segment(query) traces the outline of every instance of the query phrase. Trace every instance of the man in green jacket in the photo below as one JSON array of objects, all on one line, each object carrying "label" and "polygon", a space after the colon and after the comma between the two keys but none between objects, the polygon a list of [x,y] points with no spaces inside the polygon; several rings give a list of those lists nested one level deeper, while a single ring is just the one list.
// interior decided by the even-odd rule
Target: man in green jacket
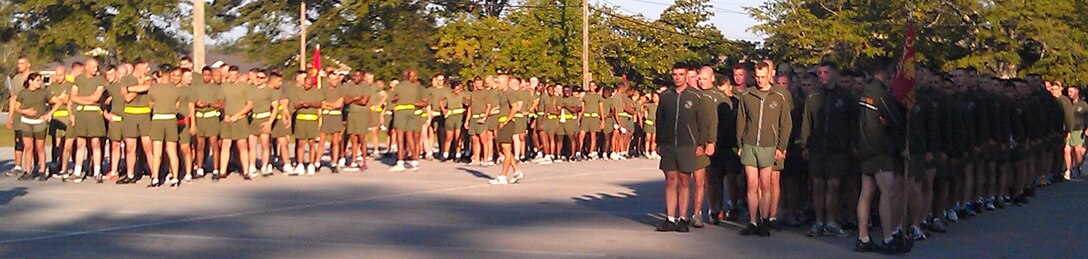
[{"label": "man in green jacket", "polygon": [[737,118],[737,139],[741,146],[739,153],[749,187],[747,193],[750,222],[740,233],[744,235],[754,235],[769,236],[769,230],[764,222],[769,221],[772,183],[771,179],[772,167],[776,160],[784,159],[786,148],[792,128],[789,98],[781,92],[773,90],[774,68],[766,62],[759,62],[756,67],[756,75],[757,87],[746,91],[741,95]]},{"label": "man in green jacket", "polygon": [[704,156],[704,147],[702,143],[706,143],[706,133],[701,120],[707,117],[703,113],[701,96],[694,92],[687,83],[687,67],[678,63],[672,70],[672,75],[674,87],[661,94],[660,98],[661,102],[657,109],[658,124],[662,125],[658,130],[657,145],[661,156],[660,169],[664,172],[666,179],[666,194],[665,201],[666,205],[667,219],[658,226],[657,231],[669,231],[688,232],[689,221],[686,217],[688,208],[690,204],[690,188],[691,174],[698,169],[697,157]]}]

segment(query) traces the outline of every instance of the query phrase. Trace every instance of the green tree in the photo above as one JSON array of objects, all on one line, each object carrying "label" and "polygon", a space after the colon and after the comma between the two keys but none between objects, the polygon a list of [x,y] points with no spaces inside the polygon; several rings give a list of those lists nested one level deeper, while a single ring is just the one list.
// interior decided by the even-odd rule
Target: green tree
[{"label": "green tree", "polygon": [[98,47],[113,53],[111,57],[121,60],[130,60],[140,57],[153,61],[166,62],[175,59],[173,54],[185,49],[183,41],[171,27],[184,19],[177,1],[159,0],[128,1],[120,0],[74,1],[33,0],[11,0],[13,6],[10,10],[14,17],[18,17],[14,26],[20,35],[17,39],[25,43],[25,53],[41,60],[56,61],[68,56],[81,55]]}]

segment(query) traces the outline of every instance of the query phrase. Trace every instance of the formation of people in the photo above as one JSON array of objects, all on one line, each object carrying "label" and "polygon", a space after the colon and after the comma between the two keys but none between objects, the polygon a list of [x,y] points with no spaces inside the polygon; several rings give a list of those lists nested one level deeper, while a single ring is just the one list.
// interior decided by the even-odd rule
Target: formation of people
[{"label": "formation of people", "polygon": [[[711,67],[679,64],[671,69],[672,86],[659,95],[657,139],[665,179],[666,217],[656,230],[686,232],[694,228],[733,222],[745,225],[739,234],[766,236],[786,225],[798,227],[811,222],[807,236],[857,237],[856,252],[908,253],[916,241],[948,230],[948,224],[986,212],[1027,204],[1037,188],[1078,175],[1084,156],[1084,132],[1088,107],[1075,87],[1064,88],[1060,81],[1045,81],[1040,75],[1003,79],[963,67],[946,74],[917,65],[913,95],[896,100],[890,90],[894,67],[890,64],[865,72],[842,70],[831,62],[808,66],[771,63],[768,59],[751,65],[734,66],[731,80],[725,80]],[[874,224],[883,232],[873,238],[869,235]]]},{"label": "formation of people", "polygon": [[[600,159],[621,160],[638,157],[658,159],[665,176],[666,216],[656,230],[687,232],[692,228],[735,222],[745,224],[740,234],[766,236],[784,226],[811,224],[808,236],[857,236],[857,252],[903,253],[932,232],[946,233],[949,224],[991,210],[1027,204],[1037,188],[1077,175],[1084,156],[1088,108],[1076,87],[1065,87],[1058,81],[1045,81],[1039,74],[1005,80],[964,67],[947,74],[918,66],[915,94],[903,101],[890,95],[891,65],[865,72],[842,70],[833,63],[779,66],[767,61],[735,65],[727,77],[708,66],[675,65],[671,70],[671,85],[641,91],[630,85],[600,86],[591,81],[586,89],[500,73],[455,82],[438,73],[426,80],[409,68],[395,78],[379,79],[367,71],[297,71],[292,79],[275,69],[242,70],[224,63],[196,69],[188,58],[154,68],[145,60],[102,66],[95,58],[59,67],[47,74],[31,71],[31,60],[22,56],[11,79],[8,126],[16,131],[15,168],[7,174],[25,180],[59,178],[72,183],[91,178],[100,183],[134,184],[148,176],[150,188],[179,185],[208,175],[214,182],[235,173],[247,180],[280,172],[285,175],[313,175],[325,168],[331,173],[366,171],[371,157],[396,157],[391,171],[418,171],[424,159],[488,166],[501,165],[499,174],[488,182],[496,185],[515,184],[526,177],[519,164],[587,161]],[[883,230],[876,240],[869,237],[871,224]]]},{"label": "formation of people", "polygon": [[[277,171],[287,175],[314,175],[324,167],[333,173],[367,170],[369,158],[385,155],[396,159],[391,171],[419,171],[421,158],[466,163],[487,167],[501,163],[501,174],[488,182],[498,185],[515,183],[525,177],[518,164],[606,159],[621,160],[636,156],[652,158],[656,93],[644,94],[626,85],[598,89],[594,83],[586,90],[542,81],[536,77],[520,78],[502,73],[452,83],[442,74],[434,75],[425,83],[414,70],[404,70],[399,77],[379,81],[372,72],[327,69],[318,73],[298,71],[292,80],[273,68],[244,70],[221,63],[195,70],[190,59],[183,56],[176,65],[166,63],[154,68],[144,60],[101,67],[94,57],[67,67],[59,65],[50,73],[32,72],[29,58],[18,58],[18,72],[13,77],[9,124],[17,133],[16,166],[8,175],[25,180],[59,178],[72,183],[92,179],[99,183],[135,184],[148,175],[152,189],[166,184],[173,188],[209,174],[214,182],[236,172],[247,181],[257,176],[271,176]],[[46,138],[52,138],[49,153],[44,148]]]}]

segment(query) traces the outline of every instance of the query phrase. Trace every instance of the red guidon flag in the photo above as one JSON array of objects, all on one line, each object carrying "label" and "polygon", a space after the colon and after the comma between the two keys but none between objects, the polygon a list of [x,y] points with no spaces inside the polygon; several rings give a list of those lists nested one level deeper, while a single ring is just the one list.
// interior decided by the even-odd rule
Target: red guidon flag
[{"label": "red guidon flag", "polygon": [[915,93],[915,69],[914,65],[915,57],[915,34],[913,21],[909,21],[905,39],[904,49],[902,58],[898,62],[896,73],[892,80],[891,87],[891,91],[894,97],[902,104],[908,107],[914,105]]},{"label": "red guidon flag", "polygon": [[319,43],[316,47],[313,57],[312,62],[311,74],[312,82],[315,86],[320,87],[320,77],[321,65],[320,58],[321,60],[320,53],[320,47]]}]

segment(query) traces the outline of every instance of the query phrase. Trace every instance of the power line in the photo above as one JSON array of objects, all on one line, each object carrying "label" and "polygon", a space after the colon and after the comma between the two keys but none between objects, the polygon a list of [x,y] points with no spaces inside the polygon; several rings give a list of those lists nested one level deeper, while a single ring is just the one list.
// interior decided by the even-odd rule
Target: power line
[{"label": "power line", "polygon": [[[714,11],[730,13],[737,14],[748,15],[748,13],[746,12],[734,10],[715,7],[709,7],[708,9]],[[673,4],[657,2],[645,0],[629,0],[631,1],[644,3],[657,5],[662,6],[670,7],[674,5]]]}]

